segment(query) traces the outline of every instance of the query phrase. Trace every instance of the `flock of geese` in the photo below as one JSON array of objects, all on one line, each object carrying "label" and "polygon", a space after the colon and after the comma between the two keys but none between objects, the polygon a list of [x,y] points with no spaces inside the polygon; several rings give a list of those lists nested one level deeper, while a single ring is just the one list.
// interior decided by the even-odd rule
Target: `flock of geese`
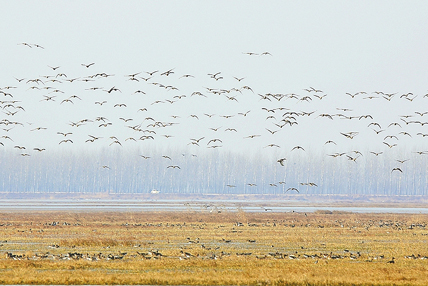
[{"label": "flock of geese", "polygon": [[[246,257],[256,259],[279,259],[302,260],[312,259],[315,263],[332,260],[353,260],[363,262],[395,263],[395,258],[388,259],[386,255],[367,251],[362,252],[345,248],[341,250],[327,251],[313,250],[317,247],[294,246],[295,250],[290,246],[277,246],[261,241],[256,237],[247,240],[226,238],[204,240],[197,237],[193,238],[187,237],[178,242],[172,242],[168,239],[167,245],[156,242],[151,242],[151,248],[144,251],[145,246],[137,243],[132,246],[132,250],[127,247],[115,252],[109,252],[110,246],[103,246],[93,250],[89,253],[77,252],[75,246],[64,246],[56,243],[43,246],[51,251],[31,254],[27,254],[20,252],[13,253],[11,249],[16,248],[13,241],[0,241],[0,247],[6,248],[5,255],[7,259],[20,260],[64,260],[110,261],[121,260],[176,259],[182,260],[189,259],[215,260],[230,257]],[[355,220],[350,225],[341,220],[336,220],[333,225],[350,231],[363,230],[367,232],[378,229],[384,229],[390,232],[399,232],[425,229],[425,223],[414,223],[397,220],[373,220],[364,221]],[[224,233],[235,232],[242,232],[235,230],[241,227],[255,229],[275,228],[279,229],[288,228],[292,229],[307,228],[316,228],[333,227],[324,221],[319,221],[313,224],[296,218],[285,223],[279,221],[256,223],[249,222],[245,223],[235,222],[229,226],[223,225],[214,226],[215,228],[232,229]],[[203,229],[207,227],[206,223],[147,223],[124,223],[119,226],[126,228],[155,228],[182,229],[188,227]],[[53,231],[55,226],[64,228],[80,226],[80,223],[74,223],[54,221],[55,222],[44,223],[42,227],[38,232]],[[400,257],[400,259],[409,260],[427,260],[428,256],[413,253]],[[167,255],[164,250],[172,250],[176,250],[174,254]],[[31,228],[26,230],[17,231],[31,233],[36,230]],[[413,232],[414,236],[419,235],[426,237],[426,233]],[[322,242],[321,247],[327,247]]]},{"label": "flock of geese", "polygon": [[[256,90],[244,75],[229,75],[219,70],[201,75],[180,72],[175,68],[160,70],[143,70],[123,75],[119,75],[98,71],[96,62],[76,63],[73,71],[80,69],[80,74],[76,75],[59,65],[46,65],[39,75],[12,78],[10,83],[0,86],[0,108],[2,112],[0,118],[0,146],[6,150],[17,149],[17,156],[30,158],[35,154],[44,153],[59,147],[100,143],[97,147],[125,148],[130,144],[150,144],[154,145],[171,144],[174,140],[186,148],[203,149],[219,149],[247,144],[263,150],[279,150],[274,154],[281,154],[271,163],[286,168],[289,154],[299,152],[304,154],[308,151],[305,142],[288,147],[289,136],[315,127],[315,122],[323,121],[326,131],[336,122],[346,122],[350,130],[337,131],[334,138],[324,138],[322,148],[335,151],[324,154],[332,158],[344,158],[355,164],[365,156],[374,156],[381,159],[384,154],[396,149],[401,141],[417,139],[425,143],[428,136],[428,97],[428,93],[422,94],[375,91],[346,92],[340,95],[331,95],[327,92],[313,87],[304,88],[298,93],[291,92],[277,93]],[[369,141],[376,142],[377,149],[365,154],[360,150],[337,151],[348,148],[359,135],[368,130],[371,136]],[[385,106],[392,102],[400,105],[413,104],[416,111],[394,115],[394,121],[380,122],[389,111]],[[348,98],[346,108],[336,106],[334,112],[319,111],[325,101],[336,96]],[[357,108],[374,104],[383,109],[380,115],[354,111],[352,103],[358,100]],[[391,169],[390,173],[405,173],[405,165],[411,158],[396,158],[396,166]],[[170,163],[165,168],[179,172],[183,168],[174,161],[169,153],[161,156]],[[24,48],[46,50],[43,46],[24,42],[17,44]],[[268,52],[242,52],[243,56],[273,56]],[[47,140],[56,142],[57,146],[29,146]],[[195,88],[191,83],[198,78],[204,81],[204,86]],[[418,155],[428,155],[428,148],[411,152]],[[302,186],[317,187],[317,182],[301,182]],[[151,159],[151,154],[140,154],[142,161]],[[298,186],[287,188],[287,191],[299,192]],[[185,138],[187,134],[194,130],[197,136]],[[100,164],[100,168],[108,170],[113,166]],[[271,143],[258,147],[261,143],[270,139]],[[53,117],[45,116],[51,112],[57,112]],[[247,186],[258,186],[253,182],[248,182]],[[271,187],[286,182],[274,182]],[[351,130],[358,125],[362,130]],[[197,157],[196,150],[191,156]],[[237,186],[227,183],[230,188]],[[211,109],[215,112],[204,112]],[[79,120],[74,118],[83,115]]]}]

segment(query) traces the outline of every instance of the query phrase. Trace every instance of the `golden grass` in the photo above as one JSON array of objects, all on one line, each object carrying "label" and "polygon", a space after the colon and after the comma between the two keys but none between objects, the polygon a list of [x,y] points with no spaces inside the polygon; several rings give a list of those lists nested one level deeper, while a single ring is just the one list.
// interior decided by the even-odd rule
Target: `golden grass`
[{"label": "golden grass", "polygon": [[[334,213],[322,211],[313,213],[247,213],[239,211],[224,213],[192,212],[98,212],[86,213],[72,212],[0,213],[0,284],[159,284],[182,285],[428,285],[427,215]],[[389,262],[394,256],[394,264]]]}]

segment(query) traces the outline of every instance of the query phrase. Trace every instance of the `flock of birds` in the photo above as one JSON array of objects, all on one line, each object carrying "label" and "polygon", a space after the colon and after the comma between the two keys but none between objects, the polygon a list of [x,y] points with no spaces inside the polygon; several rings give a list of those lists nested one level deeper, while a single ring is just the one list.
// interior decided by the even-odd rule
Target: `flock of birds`
[{"label": "flock of birds", "polygon": [[[105,261],[141,259],[177,259],[181,260],[190,259],[221,259],[227,257],[251,257],[257,259],[281,259],[300,260],[313,259],[314,263],[331,260],[354,260],[363,262],[380,262],[390,264],[395,262],[395,258],[388,259],[386,255],[364,251],[351,250],[346,248],[342,250],[326,251],[315,250],[317,247],[295,246],[277,246],[261,241],[256,237],[247,239],[223,238],[217,240],[186,237],[179,242],[167,240],[167,245],[158,242],[149,242],[150,248],[137,242],[132,246],[125,247],[118,251],[109,251],[110,245],[100,247],[90,253],[79,252],[75,251],[81,247],[62,245],[56,243],[43,246],[53,251],[35,253],[28,255],[18,251],[13,253],[11,249],[16,249],[15,242],[6,240],[0,241],[0,245],[5,251],[6,258],[16,260],[74,260]],[[424,236],[428,235],[424,233],[413,232],[415,230],[420,231],[425,229],[425,223],[411,223],[403,221],[383,220],[371,220],[365,221],[353,220],[351,224],[343,220],[335,220],[332,226],[323,221],[317,220],[313,223],[296,218],[288,221],[280,221],[276,220],[258,223],[247,222],[247,223],[238,222],[228,225],[212,226],[217,229],[222,228],[224,233],[241,233],[240,228],[260,229],[273,228],[279,229],[288,228],[292,229],[336,227],[356,232],[384,229],[390,232],[397,232],[410,231],[415,236],[419,235]],[[181,229],[190,227],[198,230],[208,228],[206,223],[147,223],[123,223],[119,227],[128,228],[166,228],[170,230],[176,228]],[[35,232],[42,233],[52,231],[57,227],[65,228],[82,226],[80,222],[74,223],[55,221],[44,224],[38,230],[33,228],[17,231],[30,234]],[[428,256],[413,253],[399,258],[407,260],[427,260]],[[321,249],[326,247],[325,243],[321,243]],[[171,249],[176,250],[171,256]],[[300,217],[304,214],[295,213]],[[164,253],[169,250],[169,254]]]},{"label": "flock of birds", "polygon": [[[325,112],[316,110],[333,95],[313,87],[305,88],[299,93],[284,93],[260,92],[248,83],[246,77],[227,75],[220,71],[211,72],[201,76],[188,73],[180,73],[175,69],[140,71],[124,75],[117,75],[98,71],[96,62],[75,64],[80,66],[81,74],[74,76],[67,70],[58,65],[47,65],[45,74],[29,77],[16,77],[11,84],[0,86],[0,107],[2,111],[0,144],[5,150],[16,149],[19,157],[29,157],[63,146],[102,143],[95,148],[108,147],[126,148],[128,144],[151,144],[155,146],[171,143],[174,139],[185,148],[191,148],[192,157],[198,157],[195,150],[224,148],[228,144],[233,147],[248,144],[263,151],[274,150],[274,154],[281,154],[271,163],[285,168],[290,153],[307,152],[306,142],[287,147],[291,135],[306,130],[313,130],[316,122],[323,121],[326,131],[335,121],[350,128],[357,126],[366,128],[360,131],[352,130],[337,132],[334,138],[324,138],[322,149],[335,150],[325,155],[334,158],[344,158],[355,164],[365,155],[361,150],[336,151],[340,148],[348,148],[363,131],[369,131],[378,149],[369,151],[369,155],[381,158],[386,153],[396,149],[401,141],[428,138],[428,110],[419,110],[409,113],[394,115],[394,121],[384,122],[377,121],[378,114],[369,114],[352,110],[352,100],[368,101],[362,105],[370,105],[374,101],[386,103],[400,101],[402,105],[414,103],[417,108],[428,106],[428,93],[421,94],[374,91],[347,92],[339,96],[349,98],[350,108],[335,107],[335,112]],[[161,157],[167,162],[166,169],[180,171],[183,167],[175,163],[172,155],[166,153]],[[391,169],[390,173],[403,173],[405,164],[411,158],[396,158],[396,166]],[[199,77],[205,81],[206,85],[195,90],[191,81]],[[47,50],[38,44],[18,43],[26,48]],[[245,56],[273,56],[268,52],[258,53],[246,52]],[[318,187],[317,182],[300,182],[301,186]],[[411,151],[417,155],[428,155],[428,149]],[[140,154],[142,161],[152,159],[151,154]],[[106,164],[100,164],[100,168],[108,170],[113,167]],[[194,131],[198,136],[185,138],[188,133]],[[46,146],[28,144],[40,144],[48,140],[52,142]],[[300,191],[295,185],[285,191]],[[248,187],[257,186],[256,182],[247,182]],[[269,183],[273,187],[285,182]],[[52,141],[56,141],[57,147],[53,147]],[[260,147],[266,140],[271,142]],[[237,186],[225,183],[231,188]],[[82,115],[80,119],[70,119]],[[211,109],[216,112],[204,112]]]}]

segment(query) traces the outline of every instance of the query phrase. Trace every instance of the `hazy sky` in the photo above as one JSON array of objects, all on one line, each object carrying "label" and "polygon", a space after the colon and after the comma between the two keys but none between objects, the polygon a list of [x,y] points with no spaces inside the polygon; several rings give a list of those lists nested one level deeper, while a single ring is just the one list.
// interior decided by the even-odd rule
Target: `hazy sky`
[{"label": "hazy sky", "polygon": [[[428,60],[426,48],[428,44],[428,3],[424,1],[271,1],[90,1],[2,1],[0,56],[0,86],[5,94],[0,94],[3,101],[18,100],[12,107],[3,102],[0,119],[22,123],[1,126],[0,135],[12,138],[14,142],[4,137],[0,139],[7,151],[17,145],[27,147],[27,152],[35,147],[48,149],[117,147],[113,135],[125,147],[130,145],[187,148],[198,148],[192,139],[205,138],[200,143],[200,149],[217,144],[229,150],[275,150],[279,156],[286,156],[295,145],[303,146],[307,151],[325,148],[326,140],[332,140],[339,145],[328,152],[350,151],[354,148],[365,148],[370,151],[390,150],[383,142],[396,143],[383,138],[388,135],[399,137],[402,148],[425,148],[428,138],[416,133],[428,134],[428,125],[404,123],[402,115],[413,115],[405,120],[427,121],[428,114],[424,117],[414,113],[428,111]],[[299,116],[293,126],[277,127],[287,110],[295,112],[315,112],[310,116]],[[347,116],[372,115],[373,119],[344,119],[335,115],[333,120],[319,115],[337,113]],[[155,140],[137,140],[149,133],[129,128],[138,125],[142,129],[156,132]],[[168,127],[146,127],[154,122],[175,123]],[[77,128],[70,125],[84,119],[92,120]],[[354,140],[339,133],[358,132]],[[89,135],[103,138],[91,145]],[[88,77],[101,73],[115,75],[108,77]],[[56,132],[73,132],[69,137],[63,137]],[[270,94],[285,95],[281,100],[274,99]],[[388,127],[392,122],[399,122],[402,127]],[[386,130],[378,136],[372,129]],[[377,121],[382,128],[367,125]],[[173,73],[168,76],[160,74],[172,69]],[[271,113],[265,109],[285,108]],[[138,81],[126,75],[137,74]],[[363,91],[352,99],[347,93],[354,94]],[[105,117],[106,121],[96,121],[96,117]],[[58,143],[69,138],[74,142]],[[223,141],[208,143],[212,138]],[[40,78],[44,83],[30,82]],[[106,92],[115,87],[121,91]],[[408,132],[412,137],[404,135],[399,132]],[[88,68],[81,65],[95,63]],[[133,137],[137,143],[125,139]],[[156,71],[151,79],[148,73]],[[278,132],[271,135],[267,129]],[[229,90],[218,94],[213,91]],[[253,135],[262,135],[254,138],[246,138]],[[270,143],[281,147],[269,147]],[[112,124],[100,127],[104,123]]]}]

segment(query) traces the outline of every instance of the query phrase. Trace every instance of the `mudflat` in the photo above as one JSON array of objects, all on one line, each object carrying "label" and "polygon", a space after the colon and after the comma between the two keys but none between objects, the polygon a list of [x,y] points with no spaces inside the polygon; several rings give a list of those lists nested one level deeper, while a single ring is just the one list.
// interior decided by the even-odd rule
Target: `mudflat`
[{"label": "mudflat", "polygon": [[355,213],[334,211],[296,212],[247,212],[240,209],[234,211],[152,211],[134,212],[74,211],[0,212],[0,284],[146,284],[199,285],[401,285],[428,285],[427,214]]}]

